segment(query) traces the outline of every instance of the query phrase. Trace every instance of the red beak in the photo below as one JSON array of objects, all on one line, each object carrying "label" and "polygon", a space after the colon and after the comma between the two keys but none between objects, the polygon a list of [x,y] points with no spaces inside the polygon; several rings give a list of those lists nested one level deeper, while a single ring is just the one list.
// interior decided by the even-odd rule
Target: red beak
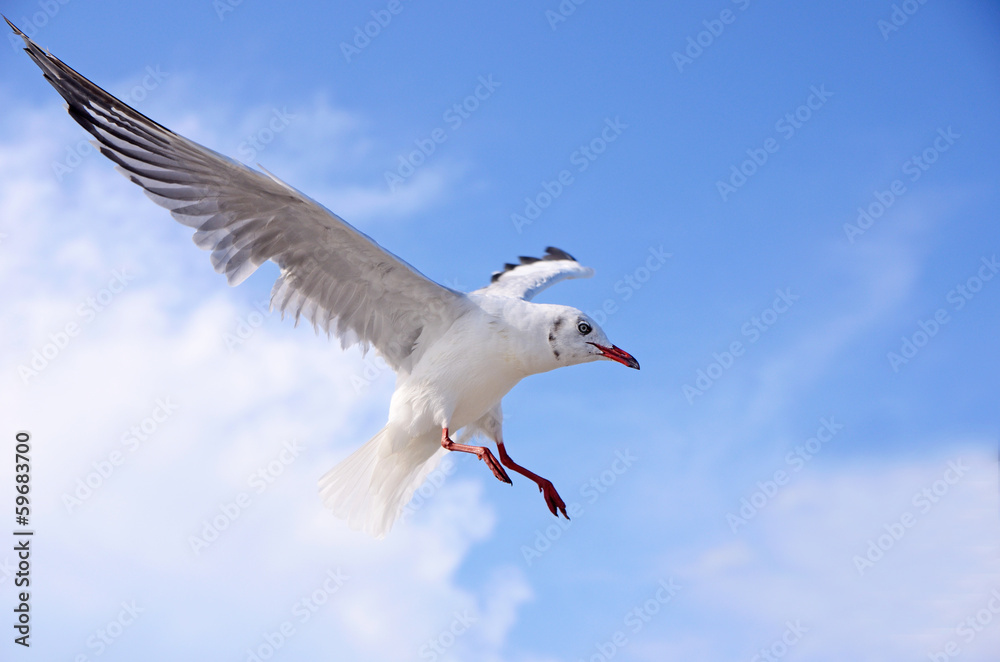
[{"label": "red beak", "polygon": [[637,360],[628,353],[614,345],[609,348],[595,343],[587,343],[596,347],[601,350],[603,356],[620,363],[628,367],[639,370],[640,366]]}]

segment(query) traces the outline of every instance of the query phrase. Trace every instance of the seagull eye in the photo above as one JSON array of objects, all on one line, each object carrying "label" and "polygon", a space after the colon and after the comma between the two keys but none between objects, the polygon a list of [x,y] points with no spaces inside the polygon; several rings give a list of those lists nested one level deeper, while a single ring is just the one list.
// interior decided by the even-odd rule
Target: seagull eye
[{"label": "seagull eye", "polygon": [[583,335],[588,335],[592,331],[592,327],[586,321],[581,321],[578,325],[578,331]]}]

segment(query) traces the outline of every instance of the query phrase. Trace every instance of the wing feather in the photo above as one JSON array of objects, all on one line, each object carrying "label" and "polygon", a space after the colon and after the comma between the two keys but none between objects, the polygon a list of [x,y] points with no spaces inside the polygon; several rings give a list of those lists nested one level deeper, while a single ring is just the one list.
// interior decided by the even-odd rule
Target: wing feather
[{"label": "wing feather", "polygon": [[560,281],[572,278],[587,278],[593,275],[593,269],[580,265],[572,255],[558,248],[548,247],[543,258],[521,256],[517,265],[507,263],[503,270],[493,274],[489,285],[473,293],[530,300],[539,292]]},{"label": "wing feather", "polygon": [[465,295],[435,283],[328,210],[270,174],[258,172],[179,135],[139,113],[46,52],[11,24],[26,43],[25,50],[42,70],[46,79],[67,102],[69,115],[93,136],[99,149],[130,181],[141,186],[153,201],[169,210],[176,220],[196,230],[192,238],[199,247],[211,251],[211,265],[233,285],[239,284],[268,259],[279,266],[280,274],[272,289],[271,306],[296,319],[306,318],[318,329],[335,332],[344,347],[359,343],[365,351],[373,346],[395,370],[410,370],[417,357],[418,340],[440,334],[472,306]]}]

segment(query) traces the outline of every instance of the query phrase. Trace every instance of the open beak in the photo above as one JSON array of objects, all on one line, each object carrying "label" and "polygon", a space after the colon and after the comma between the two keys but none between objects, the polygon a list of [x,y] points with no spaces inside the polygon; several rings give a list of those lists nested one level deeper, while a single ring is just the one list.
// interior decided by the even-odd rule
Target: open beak
[{"label": "open beak", "polygon": [[610,347],[603,346],[596,343],[587,343],[596,347],[601,351],[603,356],[631,368],[639,370],[640,366],[637,360],[628,353],[614,345]]}]

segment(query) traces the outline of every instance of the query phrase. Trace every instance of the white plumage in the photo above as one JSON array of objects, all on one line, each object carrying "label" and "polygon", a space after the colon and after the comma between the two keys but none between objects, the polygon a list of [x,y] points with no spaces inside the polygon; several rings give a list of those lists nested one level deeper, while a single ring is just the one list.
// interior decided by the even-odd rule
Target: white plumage
[{"label": "white plumage", "polygon": [[[501,398],[523,377],[559,367],[605,358],[638,369],[636,360],[610,343],[595,322],[575,308],[530,303],[536,293],[565,278],[589,277],[594,273],[563,251],[549,247],[544,258],[525,258],[495,274],[489,285],[468,295],[437,284],[317,203],[271,175],[258,172],[176,134],[134,110],[47,53],[11,24],[27,45],[25,50],[68,104],[68,113],[95,137],[95,145],[126,176],[182,223],[196,229],[194,243],[211,252],[212,265],[236,286],[268,259],[281,269],[271,294],[271,306],[337,336],[345,348],[354,344],[373,349],[398,373],[386,426],[369,441],[319,480],[323,502],[338,516],[378,537],[384,536],[428,473],[448,450],[469,452],[484,460],[498,479],[509,482],[504,466],[534,480],[554,515],[567,512],[552,483],[519,466],[507,455],[502,438]],[[486,448],[454,442],[449,433],[463,429],[463,439],[478,433],[496,442],[501,462]]]}]

